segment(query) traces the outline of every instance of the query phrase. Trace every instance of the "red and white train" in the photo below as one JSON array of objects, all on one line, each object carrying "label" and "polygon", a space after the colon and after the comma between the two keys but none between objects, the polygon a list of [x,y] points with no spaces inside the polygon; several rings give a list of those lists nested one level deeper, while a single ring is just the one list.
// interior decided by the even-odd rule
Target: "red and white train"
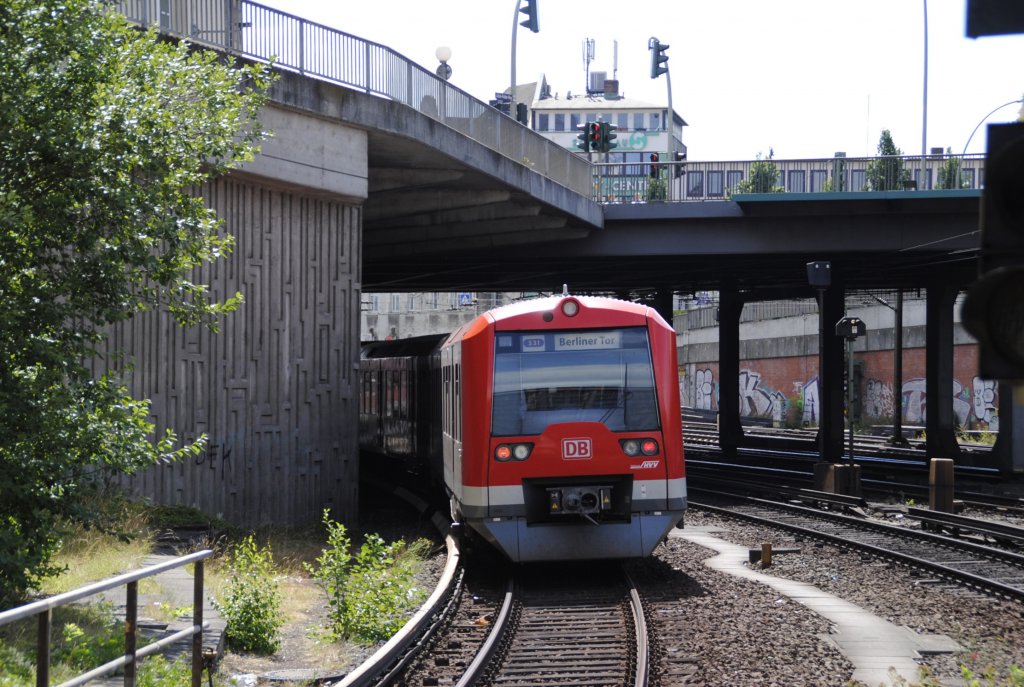
[{"label": "red and white train", "polygon": [[444,485],[454,516],[515,562],[647,557],[684,516],[687,497],[681,429],[675,331],[650,307],[610,298],[564,295],[523,301],[484,313],[450,335],[364,345],[361,373],[360,448],[409,460],[423,460]]}]

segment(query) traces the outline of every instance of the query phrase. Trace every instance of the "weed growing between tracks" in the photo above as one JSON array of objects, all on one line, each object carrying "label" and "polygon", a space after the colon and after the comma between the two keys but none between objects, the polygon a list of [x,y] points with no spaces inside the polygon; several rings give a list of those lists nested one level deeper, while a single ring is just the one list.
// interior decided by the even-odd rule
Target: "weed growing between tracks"
[{"label": "weed growing between tracks", "polygon": [[326,635],[332,639],[349,639],[366,642],[385,641],[401,628],[409,611],[419,605],[425,597],[425,590],[417,589],[415,583],[416,562],[421,560],[429,547],[428,541],[419,540],[409,547],[402,538],[387,545],[378,534],[366,534],[362,545],[354,555],[352,543],[343,524],[333,521],[325,509],[323,516],[328,545],[317,559],[315,566],[307,564],[305,568],[318,582],[328,597],[330,626]]}]

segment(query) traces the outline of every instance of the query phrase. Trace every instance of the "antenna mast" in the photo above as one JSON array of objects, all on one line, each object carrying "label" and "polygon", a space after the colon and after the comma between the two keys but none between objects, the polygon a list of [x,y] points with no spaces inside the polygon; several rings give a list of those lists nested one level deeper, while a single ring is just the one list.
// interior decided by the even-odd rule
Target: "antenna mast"
[{"label": "antenna mast", "polygon": [[583,42],[583,58],[585,69],[585,83],[584,92],[589,94],[589,66],[595,55],[595,41],[591,38],[586,38]]},{"label": "antenna mast", "polygon": [[618,44],[617,40],[613,40],[613,80],[617,80],[617,64],[618,48]]}]

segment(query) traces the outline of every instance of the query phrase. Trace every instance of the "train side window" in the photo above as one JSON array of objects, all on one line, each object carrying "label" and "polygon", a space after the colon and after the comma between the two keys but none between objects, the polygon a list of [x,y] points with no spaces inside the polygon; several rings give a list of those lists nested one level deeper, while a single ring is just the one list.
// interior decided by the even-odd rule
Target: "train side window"
[{"label": "train side window", "polygon": [[409,419],[409,398],[410,394],[409,373],[408,369],[400,371],[400,383],[399,414],[402,419]]},{"label": "train side window", "polygon": [[460,385],[461,367],[461,363],[456,363],[454,369],[455,374],[454,379],[454,414],[455,430],[454,434],[457,440],[462,440],[462,422],[461,413],[457,411],[461,408],[461,389]]},{"label": "train side window", "polygon": [[396,370],[392,372],[391,384],[392,404],[392,416],[401,418],[400,408],[401,404],[401,372]]},{"label": "train side window", "polygon": [[446,434],[450,434],[450,420],[451,416],[449,399],[450,395],[449,381],[450,377],[450,366],[444,365],[441,372],[442,376],[442,381],[441,385],[442,391],[442,431]]}]

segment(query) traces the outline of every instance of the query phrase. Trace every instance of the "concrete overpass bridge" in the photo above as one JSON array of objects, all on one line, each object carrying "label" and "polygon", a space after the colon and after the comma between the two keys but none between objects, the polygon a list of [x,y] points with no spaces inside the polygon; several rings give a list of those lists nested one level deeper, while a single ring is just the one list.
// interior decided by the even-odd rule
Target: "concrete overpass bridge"
[{"label": "concrete overpass bridge", "polygon": [[[843,289],[857,286],[924,287],[935,293],[934,343],[936,351],[952,350],[952,295],[973,278],[979,191],[873,193],[809,197],[775,194],[679,203],[600,203],[603,172],[386,48],[243,0],[234,2],[127,0],[120,7],[132,19],[245,59],[274,59],[281,75],[262,120],[274,133],[258,159],[201,191],[237,239],[234,255],[199,275],[215,294],[245,293],[244,309],[224,322],[221,334],[177,330],[162,313],[138,319],[115,330],[112,342],[134,355],[133,394],[152,399],[157,432],[172,426],[185,438],[208,434],[208,453],[190,463],[156,467],[133,479],[132,487],[163,502],[194,505],[240,523],[315,521],[325,505],[348,522],[356,516],[358,476],[356,433],[359,308],[363,291],[552,289],[567,281],[575,290],[655,290],[662,308],[670,291],[715,287],[723,293],[723,374],[728,371],[734,317],[745,300],[809,293],[804,262],[830,259],[837,268],[836,286],[823,295],[826,322],[841,317]],[[829,412],[823,429],[830,451],[841,450],[842,384],[825,389]],[[955,450],[952,414],[938,409],[927,433],[939,456]],[[833,380],[841,380],[842,350],[829,343],[822,359]],[[949,367],[938,354],[928,381],[937,391],[950,377]],[[738,415],[726,413],[724,429],[739,429]]]}]

